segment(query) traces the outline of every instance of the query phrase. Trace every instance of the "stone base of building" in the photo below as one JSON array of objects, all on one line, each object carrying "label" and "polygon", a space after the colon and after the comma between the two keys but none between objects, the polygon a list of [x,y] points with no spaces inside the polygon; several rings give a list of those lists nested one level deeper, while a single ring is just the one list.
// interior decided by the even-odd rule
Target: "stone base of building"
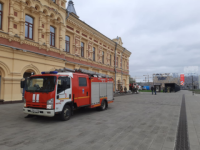
[{"label": "stone base of building", "polygon": [[0,105],[6,104],[10,104],[23,103],[23,100],[9,101],[0,100]]}]

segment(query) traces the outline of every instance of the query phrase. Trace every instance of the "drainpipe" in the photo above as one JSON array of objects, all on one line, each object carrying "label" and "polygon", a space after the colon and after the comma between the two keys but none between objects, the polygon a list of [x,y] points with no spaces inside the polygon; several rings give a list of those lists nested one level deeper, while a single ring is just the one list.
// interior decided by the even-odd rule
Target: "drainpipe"
[{"label": "drainpipe", "polygon": [[[68,14],[66,18],[66,22],[67,20],[68,19],[71,12],[67,11],[68,13],[66,14]],[[66,68],[67,61],[65,57],[65,66]]]},{"label": "drainpipe", "polygon": [[115,72],[115,94],[116,92],[116,76],[117,72],[116,67],[116,53],[117,47],[117,43],[115,41],[115,57],[114,66],[115,70],[114,68]]},{"label": "drainpipe", "polygon": [[67,20],[68,19],[70,14],[72,13],[68,11],[67,10],[68,14],[66,18],[66,22]]},{"label": "drainpipe", "polygon": [[121,80],[123,84],[122,78],[123,79],[122,77],[123,73],[122,68],[123,64],[122,66],[123,61],[122,60],[122,56],[124,52],[126,50],[125,47],[121,55],[121,61],[120,59],[121,63]]}]

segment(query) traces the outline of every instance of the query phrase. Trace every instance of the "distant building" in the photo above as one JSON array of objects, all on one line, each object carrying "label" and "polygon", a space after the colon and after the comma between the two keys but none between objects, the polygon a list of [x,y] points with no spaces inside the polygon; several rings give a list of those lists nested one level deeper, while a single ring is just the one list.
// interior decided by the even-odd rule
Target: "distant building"
[{"label": "distant building", "polygon": [[199,87],[199,74],[198,76],[199,67],[197,66],[188,66],[184,67],[184,85],[182,86],[181,87],[182,90],[193,89],[199,89],[200,85]]},{"label": "distant building", "polygon": [[178,85],[180,85],[180,81],[179,74],[177,73],[156,73],[158,74],[154,74],[153,77],[153,83],[157,85],[158,85],[158,84],[162,86],[160,87],[165,87],[165,83],[174,83]]},{"label": "distant building", "polygon": [[182,91],[183,90],[192,89],[199,89],[199,75],[196,73],[185,73],[184,76],[184,81],[185,81],[183,86],[181,86]]}]

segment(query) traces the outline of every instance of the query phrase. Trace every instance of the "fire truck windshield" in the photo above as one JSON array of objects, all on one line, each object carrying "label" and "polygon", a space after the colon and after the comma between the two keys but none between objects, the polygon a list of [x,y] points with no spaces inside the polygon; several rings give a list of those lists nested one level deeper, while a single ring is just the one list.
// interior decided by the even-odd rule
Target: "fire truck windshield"
[{"label": "fire truck windshield", "polygon": [[27,92],[50,92],[54,91],[55,87],[55,85],[57,77],[53,76],[43,76],[39,77],[32,77],[27,80],[27,84],[26,89]]}]

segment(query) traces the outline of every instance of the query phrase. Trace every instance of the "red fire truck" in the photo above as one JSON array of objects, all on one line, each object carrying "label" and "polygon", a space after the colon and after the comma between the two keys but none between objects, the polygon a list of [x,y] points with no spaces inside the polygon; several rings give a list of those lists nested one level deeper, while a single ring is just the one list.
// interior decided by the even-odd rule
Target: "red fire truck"
[{"label": "red fire truck", "polygon": [[82,69],[76,70],[72,70],[65,68],[59,70],[48,72],[42,72],[42,74],[32,76],[26,80],[21,82],[21,88],[25,88],[24,101],[24,105],[23,112],[30,115],[34,115],[52,117],[58,114],[63,121],[69,120],[75,109],[83,107],[96,108],[100,110],[107,110],[108,104],[112,103],[114,99],[113,94],[113,79],[106,75],[100,74],[86,70]]}]

